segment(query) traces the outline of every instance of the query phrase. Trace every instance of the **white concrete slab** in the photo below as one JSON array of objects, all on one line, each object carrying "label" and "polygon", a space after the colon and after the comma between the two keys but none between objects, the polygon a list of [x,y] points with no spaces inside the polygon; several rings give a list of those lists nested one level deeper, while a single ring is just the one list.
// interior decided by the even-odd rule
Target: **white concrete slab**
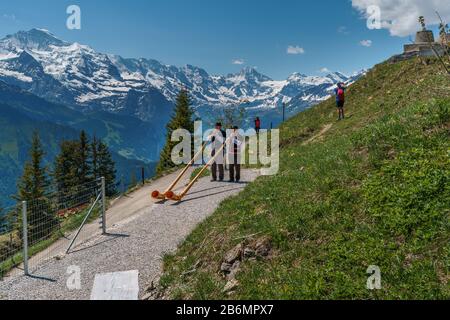
[{"label": "white concrete slab", "polygon": [[95,276],[94,283],[91,293],[91,300],[138,300],[139,290],[138,277],[139,273],[137,269],[132,271],[121,272],[102,274],[98,274]]}]

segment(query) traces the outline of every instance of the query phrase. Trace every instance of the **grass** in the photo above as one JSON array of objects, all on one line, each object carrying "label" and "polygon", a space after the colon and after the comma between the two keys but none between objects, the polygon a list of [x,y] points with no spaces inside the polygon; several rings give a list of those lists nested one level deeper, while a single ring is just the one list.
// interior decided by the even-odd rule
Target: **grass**
[{"label": "grass", "polygon": [[[450,299],[449,275],[450,247],[450,157],[450,87],[448,79],[435,60],[429,58],[427,66],[415,60],[392,64],[385,63],[377,66],[351,87],[348,93],[347,120],[338,123],[333,98],[291,119],[281,129],[281,166],[279,175],[259,178],[240,194],[223,202],[215,213],[195,229],[175,254],[164,258],[164,275],[159,283],[172,298],[188,299]],[[244,262],[238,275],[239,286],[230,296],[222,292],[226,281],[218,272],[225,253],[242,241],[241,237],[254,234],[270,237],[273,249],[270,258]],[[367,270],[370,265],[380,266],[382,276],[382,290],[367,291]],[[329,130],[318,136],[323,128],[331,125]],[[304,142],[316,137],[310,144]]]}]

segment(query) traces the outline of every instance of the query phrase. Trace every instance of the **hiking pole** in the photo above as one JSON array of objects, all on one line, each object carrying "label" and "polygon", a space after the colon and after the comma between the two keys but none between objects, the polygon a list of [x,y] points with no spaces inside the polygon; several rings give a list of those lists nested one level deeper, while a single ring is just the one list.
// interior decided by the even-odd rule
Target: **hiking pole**
[{"label": "hiking pole", "polygon": [[223,151],[223,150],[228,143],[235,137],[235,134],[232,134],[219,149],[216,153],[210,160],[202,169],[183,191],[183,192],[178,195],[174,194],[175,193],[171,191],[166,194],[167,198],[173,201],[178,201],[178,202],[182,200],[202,175],[206,169],[214,163],[217,158]]},{"label": "hiking pole", "polygon": [[178,183],[192,165],[193,165],[200,155],[202,155],[207,145],[206,141],[202,146],[201,150],[197,152],[197,153],[193,158],[186,166],[174,181],[167,189],[166,191],[162,193],[158,191],[157,190],[153,191],[151,195],[153,199],[161,200],[165,200],[167,197],[168,199],[167,194],[169,194]]}]

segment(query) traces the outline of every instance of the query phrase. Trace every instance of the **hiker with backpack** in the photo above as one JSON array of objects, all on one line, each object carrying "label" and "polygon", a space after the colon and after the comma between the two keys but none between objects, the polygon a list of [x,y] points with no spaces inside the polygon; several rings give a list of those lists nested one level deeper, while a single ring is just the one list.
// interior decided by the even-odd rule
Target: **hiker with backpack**
[{"label": "hiker with backpack", "polygon": [[255,120],[255,130],[257,134],[258,136],[261,128],[261,121],[259,117],[258,116]]},{"label": "hiker with backpack", "polygon": [[344,83],[338,83],[336,90],[335,88],[336,99],[336,103],[339,115],[339,121],[345,119],[344,104],[345,106],[345,92],[346,88]]}]

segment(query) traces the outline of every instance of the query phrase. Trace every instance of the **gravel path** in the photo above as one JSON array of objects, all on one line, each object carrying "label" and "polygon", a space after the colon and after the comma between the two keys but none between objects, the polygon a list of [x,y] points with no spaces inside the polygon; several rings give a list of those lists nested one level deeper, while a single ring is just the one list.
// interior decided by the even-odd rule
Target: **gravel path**
[{"label": "gravel path", "polygon": [[[138,270],[139,274],[140,297],[156,277],[160,276],[162,271],[162,257],[167,253],[174,252],[182,241],[191,233],[196,226],[212,213],[225,198],[237,194],[245,187],[246,183],[236,184],[215,182],[211,183],[209,178],[203,178],[194,186],[190,194],[179,205],[172,202],[156,203],[151,201],[149,195],[152,190],[157,189],[163,190],[174,175],[170,175],[116,202],[107,213],[108,223],[108,235],[98,234],[74,248],[73,252],[58,259],[52,259],[45,262],[33,273],[33,277],[27,277],[19,275],[13,275],[0,282],[0,298],[17,300],[26,299],[78,299],[85,300],[89,299],[95,275],[99,273],[103,273]],[[66,270],[71,266],[78,266],[81,271],[81,290],[68,290],[66,283],[69,277]],[[244,170],[242,174],[244,182],[250,182],[257,178],[259,171],[255,170]],[[93,224],[89,226],[94,230],[98,230],[98,225]]]}]

